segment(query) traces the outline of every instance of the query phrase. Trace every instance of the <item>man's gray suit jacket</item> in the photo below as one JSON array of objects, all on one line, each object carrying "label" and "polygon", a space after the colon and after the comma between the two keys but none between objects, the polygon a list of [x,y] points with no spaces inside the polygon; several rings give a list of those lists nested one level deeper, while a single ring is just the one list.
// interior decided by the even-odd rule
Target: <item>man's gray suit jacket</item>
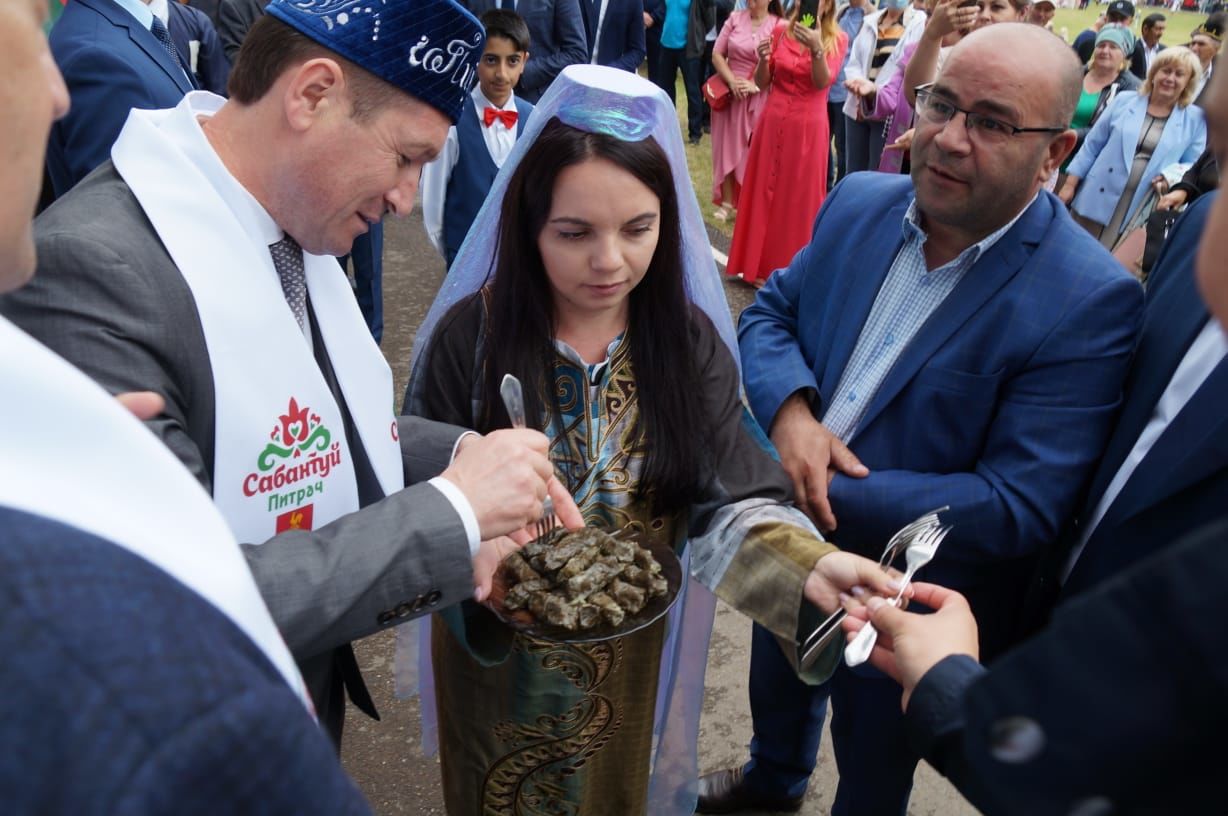
[{"label": "man's gray suit jacket", "polygon": [[[137,201],[109,161],[40,216],[34,225],[39,267],[31,284],[0,299],[0,312],[114,393],[150,389],[166,397],[165,413],[147,424],[208,490],[211,486],[215,428],[214,385],[204,337],[193,295]],[[360,444],[355,445],[348,408],[339,400],[353,451],[362,509],[315,530],[284,532],[265,542],[244,542],[244,550],[263,597],[313,691],[333,662],[332,649],[472,595],[472,566],[463,521],[438,489],[421,482],[445,469],[461,429],[416,418],[401,417],[399,430],[407,489],[384,498]],[[322,352],[313,322],[318,362],[335,395],[339,394],[327,355]]]}]

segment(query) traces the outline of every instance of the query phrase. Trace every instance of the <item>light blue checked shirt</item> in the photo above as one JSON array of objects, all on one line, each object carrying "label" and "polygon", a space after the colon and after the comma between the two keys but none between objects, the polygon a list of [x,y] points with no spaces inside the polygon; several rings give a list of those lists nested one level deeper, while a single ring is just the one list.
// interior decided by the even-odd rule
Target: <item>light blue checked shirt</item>
[{"label": "light blue checked shirt", "polygon": [[1010,222],[964,251],[952,261],[931,271],[927,267],[922,248],[928,236],[919,223],[916,199],[911,202],[902,222],[904,241],[879,291],[834,395],[828,403],[821,423],[844,442],[848,442],[894,364],[915,335],[981,255],[992,247],[1015,223],[1034,201],[1035,197]]}]

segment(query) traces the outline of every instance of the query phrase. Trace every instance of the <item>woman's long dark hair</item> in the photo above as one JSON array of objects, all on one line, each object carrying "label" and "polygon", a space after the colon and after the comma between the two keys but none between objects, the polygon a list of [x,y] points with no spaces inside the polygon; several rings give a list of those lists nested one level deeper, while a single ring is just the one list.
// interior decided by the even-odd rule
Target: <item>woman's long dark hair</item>
[{"label": "woman's long dark hair", "polygon": [[637,495],[651,498],[653,513],[669,513],[683,508],[698,498],[703,470],[704,406],[693,352],[691,306],[685,290],[678,203],[668,157],[652,138],[633,143],[568,127],[555,118],[547,124],[510,179],[503,205],[490,294],[482,376],[481,431],[509,425],[498,392],[504,373],[513,372],[523,383],[528,418],[543,416],[542,396],[551,417],[559,416],[558,396],[553,379],[556,325],[552,293],[537,243],[550,212],[555,181],[565,168],[593,159],[607,160],[645,184],[660,200],[659,240],[647,272],[629,296],[628,338],[639,405],[638,445],[646,451],[646,460]]}]

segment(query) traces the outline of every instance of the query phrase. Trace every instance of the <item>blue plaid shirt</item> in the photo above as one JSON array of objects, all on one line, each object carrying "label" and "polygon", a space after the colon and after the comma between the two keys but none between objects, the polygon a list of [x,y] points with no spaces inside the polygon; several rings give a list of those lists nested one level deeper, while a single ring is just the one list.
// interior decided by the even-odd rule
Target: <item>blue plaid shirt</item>
[{"label": "blue plaid shirt", "polygon": [[840,379],[835,393],[827,404],[822,423],[844,443],[849,441],[880,387],[906,346],[981,255],[995,244],[1015,223],[1032,202],[1000,229],[965,250],[953,260],[933,270],[928,270],[923,250],[927,235],[919,223],[915,197],[902,222],[904,241],[877,295],[850,359]]}]

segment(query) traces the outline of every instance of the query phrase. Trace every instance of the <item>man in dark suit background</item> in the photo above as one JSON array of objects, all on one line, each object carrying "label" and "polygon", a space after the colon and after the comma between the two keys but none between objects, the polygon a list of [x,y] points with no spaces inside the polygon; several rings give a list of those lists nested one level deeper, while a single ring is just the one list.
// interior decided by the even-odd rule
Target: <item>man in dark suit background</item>
[{"label": "man in dark suit background", "polygon": [[50,49],[67,85],[72,103],[70,113],[53,126],[47,153],[47,167],[55,198],[61,196],[108,158],[111,148],[132,108],[156,109],[174,107],[184,95],[195,88],[189,67],[179,56],[164,25],[141,0],[71,0],[50,34]]},{"label": "man in dark suit background", "polygon": [[655,83],[658,71],[658,65],[660,58],[660,48],[661,26],[666,12],[664,0],[644,0],[644,15],[646,62],[647,78]]},{"label": "man in dark suit background", "polygon": [[461,0],[462,4],[478,17],[492,8],[506,8],[518,12],[529,27],[532,49],[516,91],[517,96],[535,104],[557,75],[568,65],[588,62],[590,56],[580,4],[590,0]]},{"label": "man in dark suit background", "polygon": [[[79,374],[0,318],[0,365],[9,383],[28,378],[49,388],[6,393],[7,417],[66,409],[49,397],[62,386],[84,390],[105,411],[101,414],[74,402],[66,410],[80,412],[76,431],[65,427],[59,443],[66,457],[38,456],[31,468],[15,463],[12,432],[0,442],[0,646],[11,657],[0,665],[0,743],[11,749],[0,769],[0,800],[10,813],[369,813],[360,793],[343,773],[326,739],[266,652],[239,627],[262,620],[272,632],[267,610],[256,605],[251,616],[232,619],[203,595],[124,544],[10,502],[20,498],[22,484],[58,481],[58,512],[90,524],[91,491],[78,492],[59,481],[60,469],[94,458],[105,464],[108,443],[124,445],[123,457],[171,468],[170,476],[186,476],[151,436]],[[44,0],[8,0],[0,5],[0,103],[6,111],[0,131],[9,159],[0,166],[0,293],[22,285],[35,269],[30,224],[50,124],[68,108],[68,95],[39,27],[47,12]],[[136,526],[151,521],[143,484],[124,479],[107,488],[130,499],[122,510]],[[181,509],[211,510],[189,476]],[[128,431],[123,444],[94,432],[103,419]],[[232,538],[225,542],[233,564],[244,571]],[[162,544],[181,547],[182,537],[169,534]],[[157,407],[145,395],[143,413]]]},{"label": "man in dark suit background", "polygon": [[219,0],[217,12],[217,31],[227,56],[233,64],[237,57],[242,43],[251,27],[263,14],[267,3],[262,0]]},{"label": "man in dark suit background", "polygon": [[211,19],[202,11],[174,0],[165,0],[168,15],[167,26],[182,59],[189,65],[200,88],[222,96],[226,96],[226,86],[230,69],[230,59],[226,56]]},{"label": "man in dark suit background", "polygon": [[[1156,55],[1166,47],[1160,41],[1166,30],[1167,18],[1162,13],[1152,13],[1143,19],[1140,35],[1140,41],[1144,57],[1144,72],[1149,71],[1152,63]],[[1142,79],[1147,77],[1143,74]]]},{"label": "man in dark suit background", "polygon": [[221,0],[188,0],[187,5],[204,12],[209,18],[215,29],[219,23],[219,18],[218,16]]},{"label": "man in dark suit background", "polygon": [[645,42],[644,9],[642,0],[580,0],[590,56],[590,62],[633,72],[637,71],[645,56]]}]

